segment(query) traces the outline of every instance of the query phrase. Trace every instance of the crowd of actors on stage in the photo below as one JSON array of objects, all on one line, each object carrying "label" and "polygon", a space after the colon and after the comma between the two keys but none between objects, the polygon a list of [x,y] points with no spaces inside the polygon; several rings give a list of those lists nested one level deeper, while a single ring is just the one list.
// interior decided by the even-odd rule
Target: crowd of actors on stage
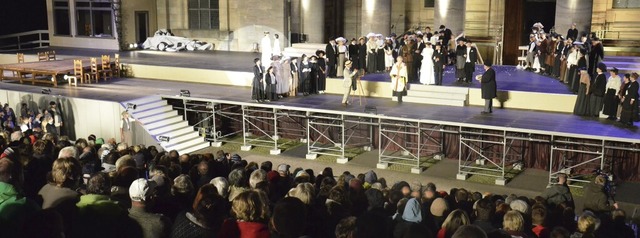
[{"label": "crowd of actors on stage", "polygon": [[[460,66],[456,68],[456,74],[459,80],[470,84],[478,57],[477,50],[462,34],[456,38],[457,46],[449,46],[453,33],[442,24],[437,31],[432,32],[430,27],[426,27],[423,31],[408,32],[399,37],[394,33],[387,37],[380,34],[370,33],[365,36],[348,40],[342,37],[330,39],[324,50],[318,50],[314,56],[303,55],[299,58],[291,58],[282,56],[277,34],[272,47],[271,37],[267,31],[261,42],[262,58],[255,58],[252,98],[256,102],[270,101],[289,96],[317,94],[323,94],[326,87],[326,78],[345,78],[345,88],[357,89],[357,82],[356,78],[368,73],[389,73],[391,77],[393,95],[398,97],[398,101],[402,102],[402,96],[406,95],[407,85],[411,83],[417,83],[435,85],[442,85],[442,79],[445,67],[458,61]],[[351,92],[345,89],[345,97]],[[343,100],[344,105],[349,103]]]},{"label": "crowd of actors on stage", "polygon": [[[573,113],[580,116],[598,117],[603,116],[610,120],[617,120],[626,125],[633,125],[633,121],[639,121],[638,112],[638,73],[626,74],[621,78],[618,74],[618,69],[614,67],[610,69],[602,62],[604,57],[604,49],[601,41],[594,33],[578,35],[578,30],[575,22],[564,36],[555,33],[549,34],[544,32],[542,24],[537,23],[533,26],[527,51],[527,64],[526,69],[545,75],[553,77],[567,84],[571,91],[578,94]],[[605,77],[608,70],[609,78]]]}]

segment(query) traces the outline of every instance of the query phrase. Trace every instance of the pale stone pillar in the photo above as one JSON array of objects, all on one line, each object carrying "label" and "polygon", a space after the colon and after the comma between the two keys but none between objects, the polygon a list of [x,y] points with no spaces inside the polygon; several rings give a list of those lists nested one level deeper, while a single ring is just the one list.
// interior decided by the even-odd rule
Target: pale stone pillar
[{"label": "pale stone pillar", "polygon": [[324,0],[301,0],[302,33],[307,34],[307,42],[312,43],[324,43],[328,40],[324,38]]},{"label": "pale stone pillar", "polygon": [[362,14],[361,21],[362,29],[361,31],[364,36],[370,32],[383,34],[384,36],[388,36],[390,34],[391,20],[391,0],[362,0]]},{"label": "pale stone pillar", "polygon": [[436,0],[434,7],[434,21],[435,29],[432,30],[438,30],[439,25],[444,25],[452,31],[452,38],[464,31],[465,12],[465,8],[466,0]]},{"label": "pale stone pillar", "polygon": [[[592,16],[593,0],[567,0],[565,1],[557,1],[556,4],[555,25],[555,29],[556,33],[566,36],[568,29],[571,27],[572,23],[577,23],[576,27],[578,30],[579,36],[585,32],[590,32],[591,26]],[[545,26],[545,32],[549,32],[552,26]]]}]

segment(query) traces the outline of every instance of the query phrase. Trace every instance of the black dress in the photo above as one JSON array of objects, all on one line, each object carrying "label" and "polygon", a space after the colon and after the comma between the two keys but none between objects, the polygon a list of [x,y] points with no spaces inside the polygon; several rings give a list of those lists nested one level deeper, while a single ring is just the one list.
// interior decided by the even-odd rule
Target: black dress
[{"label": "black dress", "polygon": [[353,62],[356,64],[356,69],[362,70],[366,69],[367,48],[366,45],[366,44],[358,44],[358,53],[357,62]]},{"label": "black dress", "polygon": [[252,84],[252,100],[263,100],[264,98],[263,84],[262,80],[264,72],[264,67],[255,65],[253,68],[254,76]]},{"label": "black dress", "polygon": [[315,63],[310,62],[311,67],[310,82],[310,89],[308,92],[311,94],[318,94],[318,81],[319,71],[317,63],[313,62]]},{"label": "black dress", "polygon": [[376,55],[376,68],[378,72],[383,72],[385,69],[385,55],[384,48],[377,48]]},{"label": "black dress", "polygon": [[356,61],[357,63],[358,58],[359,44],[350,44],[348,47],[349,56],[349,60],[350,60],[355,63]]},{"label": "black dress", "polygon": [[308,95],[310,91],[310,83],[311,71],[312,71],[311,67],[312,67],[311,63],[307,62],[306,65],[303,61],[300,65],[299,71],[300,69],[299,77],[300,85],[299,89],[304,95]]},{"label": "black dress", "polygon": [[602,112],[604,98],[606,87],[606,76],[602,73],[597,75],[594,81],[591,85],[589,100],[589,107],[588,114],[589,116],[598,117],[601,110]]},{"label": "black dress", "polygon": [[318,81],[317,90],[320,91],[325,91],[326,89],[326,76],[325,72],[326,66],[326,62],[324,58],[318,58],[317,64],[318,68],[318,78],[317,83]]},{"label": "black dress", "polygon": [[[611,118],[613,118],[617,117],[617,112],[618,106],[620,102],[618,96],[618,91],[616,91],[620,89],[607,88],[604,98],[604,101],[603,114],[607,115]],[[610,78],[610,80],[620,80],[619,77],[615,77],[617,78]]]},{"label": "black dress", "polygon": [[276,91],[276,87],[275,74],[268,73],[265,78],[266,86],[266,93],[265,91],[266,96],[265,98],[266,100],[275,101],[277,98]]},{"label": "black dress", "polygon": [[[639,83],[636,81],[629,83],[629,87],[627,88],[622,107],[621,117],[620,118],[620,122],[630,125],[634,122],[633,121],[638,119],[638,95]],[[631,99],[635,99],[633,103],[631,103]]]}]

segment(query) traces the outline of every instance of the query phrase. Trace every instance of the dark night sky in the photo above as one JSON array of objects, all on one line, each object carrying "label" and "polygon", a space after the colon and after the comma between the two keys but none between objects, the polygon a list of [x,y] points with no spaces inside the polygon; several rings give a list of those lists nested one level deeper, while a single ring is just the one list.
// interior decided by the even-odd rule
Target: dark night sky
[{"label": "dark night sky", "polygon": [[44,30],[48,29],[47,25],[46,4],[46,0],[2,0],[2,7],[0,7],[0,35],[15,33],[33,30]]}]

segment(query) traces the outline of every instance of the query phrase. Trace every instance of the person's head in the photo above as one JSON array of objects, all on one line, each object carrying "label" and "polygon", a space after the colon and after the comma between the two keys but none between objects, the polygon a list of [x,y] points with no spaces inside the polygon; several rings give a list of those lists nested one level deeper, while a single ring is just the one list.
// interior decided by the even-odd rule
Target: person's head
[{"label": "person's head", "polygon": [[315,187],[310,183],[300,183],[294,188],[289,191],[288,194],[289,197],[295,197],[297,198],[305,204],[308,205],[312,205],[316,196]]},{"label": "person's head", "polygon": [[267,70],[268,73],[274,73],[273,70],[274,72],[274,67],[272,66],[270,66]]},{"label": "person's head", "polygon": [[55,101],[50,101],[49,104],[51,108],[56,108],[57,105]]},{"label": "person's head", "polygon": [[274,207],[272,216],[270,220],[270,224],[273,229],[280,237],[287,238],[296,238],[302,236],[306,227],[307,213],[307,209],[302,201],[294,197],[285,197],[278,202]]},{"label": "person's head", "polygon": [[402,63],[403,61],[403,57],[402,56],[398,56],[396,59],[397,63]]},{"label": "person's head", "polygon": [[563,173],[559,173],[557,176],[558,182],[558,184],[562,185],[566,184],[567,180],[567,174]]},{"label": "person's head", "polygon": [[451,237],[452,238],[487,238],[487,235],[484,230],[483,231],[480,227],[473,225],[461,225],[455,232]]},{"label": "person's head", "polygon": [[489,61],[485,61],[484,65],[483,66],[483,67],[485,71],[490,69],[492,67],[492,63]]},{"label": "person's head", "polygon": [[358,42],[362,45],[364,45],[366,43],[366,39],[364,37],[360,37],[358,40]]},{"label": "person's head", "polygon": [[467,225],[471,223],[467,213],[460,209],[456,209],[449,214],[442,224],[442,228],[444,229],[446,234],[453,234],[460,226]]},{"label": "person's head", "polygon": [[606,66],[604,63],[598,63],[597,68],[597,73],[600,74],[601,74],[607,71]]},{"label": "person's head", "polygon": [[585,234],[592,234],[598,229],[600,222],[600,221],[593,213],[589,212],[584,212],[579,218],[577,224],[577,228],[578,232]]},{"label": "person's head", "polygon": [[445,199],[441,198],[436,198],[432,203],[430,209],[431,214],[432,214],[437,217],[442,217],[446,215],[446,214],[449,210],[448,205]]},{"label": "person's head", "polygon": [[630,81],[631,74],[627,73],[626,73],[623,78],[623,81],[626,83]]},{"label": "person's head", "polygon": [[195,189],[192,182],[191,183],[191,178],[187,175],[182,174],[174,179],[174,181],[173,185],[171,189],[171,193],[175,196],[183,195],[186,196],[190,196],[194,194],[195,193]]},{"label": "person's head", "polygon": [[210,184],[214,185],[216,188],[218,192],[218,194],[225,198],[228,198],[229,188],[229,184],[226,178],[222,177],[216,177],[210,181]]},{"label": "person's head", "polygon": [[0,182],[2,182],[14,185],[14,186],[18,186],[21,181],[22,172],[20,169],[19,165],[15,163],[10,159],[6,157],[0,159]]},{"label": "person's head", "polygon": [[123,111],[121,114],[121,117],[124,119],[128,119],[129,117],[129,113],[127,111]]},{"label": "person's head", "polygon": [[483,199],[478,200],[476,204],[475,211],[477,219],[485,221],[490,221],[492,220],[496,210],[496,207],[494,202],[487,198],[483,198]]},{"label": "person's head", "polygon": [[531,212],[531,218],[532,224],[537,225],[543,225],[545,221],[547,215],[547,211],[545,207],[540,205],[534,205]]},{"label": "person's head", "polygon": [[572,29],[576,29],[577,23],[572,23],[571,28]]},{"label": "person's head", "polygon": [[343,219],[338,223],[335,229],[335,232],[336,238],[354,238],[356,235],[357,226],[356,224],[357,218],[353,216],[351,216]]},{"label": "person's head", "polygon": [[442,44],[438,43],[436,43],[435,48],[437,51],[441,50],[442,46]]},{"label": "person's head", "polygon": [[86,192],[87,192],[87,194],[110,195],[111,191],[111,182],[109,177],[108,174],[104,173],[96,173],[88,180]]},{"label": "person's head", "polygon": [[509,211],[504,215],[503,220],[503,229],[506,231],[514,231],[519,232],[524,231],[524,219],[521,213],[517,211]]},{"label": "person's head", "polygon": [[599,175],[594,179],[594,183],[598,185],[603,186],[605,184],[606,180],[606,179],[603,175]]},{"label": "person's head", "polygon": [[71,188],[76,186],[79,181],[81,174],[81,167],[79,163],[75,158],[71,157],[63,157],[55,160],[53,164],[51,174],[53,183],[59,187],[67,187]]},{"label": "person's head", "polygon": [[566,228],[559,226],[557,226],[551,231],[549,237],[552,238],[570,238],[571,234],[570,233]]},{"label": "person's head", "polygon": [[129,195],[133,205],[143,205],[149,203],[155,194],[156,182],[152,180],[148,180],[143,178],[135,179],[131,184],[129,188]]},{"label": "person's head", "polygon": [[248,179],[246,175],[246,171],[242,168],[238,168],[231,171],[228,177],[228,181],[230,185],[230,186],[239,187],[247,187],[249,186],[248,181]]},{"label": "person's head", "polygon": [[348,60],[345,62],[345,67],[348,69],[350,69],[352,65],[352,61]]},{"label": "person's head", "polygon": [[73,158],[77,158],[78,156],[78,151],[76,147],[74,146],[67,146],[60,150],[59,155],[58,153],[58,158],[69,157]]},{"label": "person's head", "polygon": [[279,39],[279,34],[274,34],[275,39]]},{"label": "person's head", "polygon": [[267,177],[266,176],[267,173],[264,170],[258,169],[251,173],[249,180],[250,187],[255,189],[257,184],[260,182],[266,181]]},{"label": "person's head", "polygon": [[471,48],[473,43],[472,42],[472,41],[467,39],[467,42],[466,40],[465,45],[469,48]]},{"label": "person's head", "polygon": [[638,77],[639,77],[638,73],[634,72],[631,74],[630,80],[633,82],[637,81]]},{"label": "person's head", "polygon": [[259,222],[266,223],[269,219],[269,211],[268,200],[267,196],[264,192],[260,191],[253,190],[249,190],[241,193],[233,199],[232,204],[232,213],[235,218],[247,222]]},{"label": "person's head", "polygon": [[193,212],[193,216],[199,221],[203,224],[212,228],[217,227],[221,224],[223,220],[227,202],[224,198],[219,195],[215,186],[211,184],[204,184],[198,191],[197,195],[196,195],[192,205]]},{"label": "person's head", "polygon": [[626,216],[626,212],[624,210],[620,209],[615,209],[617,210],[612,211],[612,219],[614,222],[625,223]]}]

